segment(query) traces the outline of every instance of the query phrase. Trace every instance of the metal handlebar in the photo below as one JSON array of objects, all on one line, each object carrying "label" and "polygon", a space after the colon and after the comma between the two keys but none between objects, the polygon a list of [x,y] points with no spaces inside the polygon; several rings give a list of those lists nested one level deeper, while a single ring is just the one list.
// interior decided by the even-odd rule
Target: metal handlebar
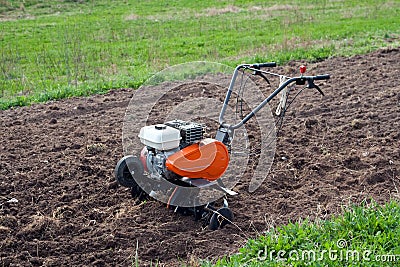
[{"label": "metal handlebar", "polygon": [[323,95],[322,91],[314,84],[313,80],[326,80],[330,78],[330,75],[328,74],[313,76],[303,76],[290,78],[284,82],[273,92],[255,108],[248,114],[238,123],[234,125],[229,125],[224,122],[224,115],[226,111],[230,97],[232,93],[236,78],[240,69],[245,68],[251,70],[258,70],[262,73],[271,74],[271,75],[280,76],[276,74],[259,70],[261,67],[273,67],[277,65],[274,61],[270,63],[246,64],[240,65],[236,67],[229,86],[219,117],[219,122],[222,127],[232,130],[240,128],[242,126],[250,119],[262,108],[268,103],[287,86],[295,81],[298,84],[304,84],[307,80],[309,88],[315,88]]},{"label": "metal handlebar", "polygon": [[260,63],[249,65],[252,67],[258,69],[266,67],[275,67],[277,66],[276,62],[268,62],[266,63]]},{"label": "metal handlebar", "polygon": [[323,74],[325,75],[320,75],[314,76],[314,80],[325,80],[330,79],[330,75],[328,74]]}]

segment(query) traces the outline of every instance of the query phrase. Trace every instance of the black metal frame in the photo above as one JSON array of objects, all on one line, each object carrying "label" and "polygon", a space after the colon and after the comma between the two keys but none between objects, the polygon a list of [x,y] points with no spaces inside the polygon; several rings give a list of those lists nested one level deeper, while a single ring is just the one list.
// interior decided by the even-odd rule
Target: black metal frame
[{"label": "black metal frame", "polygon": [[227,92],[225,98],[219,117],[220,128],[217,133],[216,139],[226,144],[228,140],[233,135],[233,131],[241,127],[248,121],[260,110],[268,103],[285,88],[289,85],[295,82],[299,85],[303,85],[307,82],[307,87],[317,89],[323,96],[323,93],[319,87],[313,82],[316,80],[325,80],[330,78],[330,75],[328,74],[313,76],[306,76],[292,77],[294,78],[286,77],[289,79],[284,82],[273,92],[266,98],[256,107],[249,113],[238,123],[234,125],[227,124],[224,120],[224,117],[238,74],[241,69],[253,71],[255,75],[261,76],[263,78],[269,83],[268,79],[266,78],[265,74],[275,76],[283,76],[278,74],[266,71],[259,69],[262,67],[275,67],[277,63],[273,62],[268,63],[252,64],[243,64],[236,67],[234,72]]}]

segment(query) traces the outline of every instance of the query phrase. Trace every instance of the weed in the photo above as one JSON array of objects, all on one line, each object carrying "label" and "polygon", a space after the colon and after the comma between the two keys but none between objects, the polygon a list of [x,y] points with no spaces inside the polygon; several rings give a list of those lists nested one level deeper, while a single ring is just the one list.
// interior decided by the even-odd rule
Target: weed
[{"label": "weed", "polygon": [[93,154],[97,154],[102,152],[106,150],[107,146],[101,143],[95,143],[93,144],[87,145],[86,149],[88,153]]}]

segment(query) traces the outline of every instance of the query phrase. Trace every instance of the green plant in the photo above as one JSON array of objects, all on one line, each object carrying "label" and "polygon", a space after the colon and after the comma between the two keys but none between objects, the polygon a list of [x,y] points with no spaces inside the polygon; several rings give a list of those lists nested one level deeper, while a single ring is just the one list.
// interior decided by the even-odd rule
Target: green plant
[{"label": "green plant", "polygon": [[165,67],[190,61],[215,61],[233,66],[244,61],[276,61],[281,64],[289,60],[298,59],[317,61],[331,56],[361,54],[383,47],[399,45],[399,35],[398,18],[399,6],[392,2],[362,1],[282,1],[279,5],[272,1],[235,1],[234,5],[221,1],[216,2],[209,0],[198,2],[188,0],[160,1],[70,1],[14,0],[5,2],[0,9],[1,20],[0,27],[0,109],[55,99],[106,92],[111,89],[124,87],[137,88],[150,76]]},{"label": "green plant", "polygon": [[[343,214],[324,221],[311,222],[307,220],[286,225],[271,229],[270,231],[256,239],[252,239],[236,254],[219,260],[214,264],[205,261],[202,266],[307,266],[382,266],[386,264],[393,266],[400,262],[400,215],[400,202],[392,201],[381,206],[373,202],[369,205],[365,204],[344,209]],[[384,257],[391,262],[383,262]]]}]

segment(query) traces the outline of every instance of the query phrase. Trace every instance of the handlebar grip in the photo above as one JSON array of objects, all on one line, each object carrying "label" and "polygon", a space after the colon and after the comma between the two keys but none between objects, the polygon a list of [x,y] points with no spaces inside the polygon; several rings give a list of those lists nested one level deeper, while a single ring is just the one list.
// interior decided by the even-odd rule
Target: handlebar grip
[{"label": "handlebar grip", "polygon": [[260,63],[254,64],[251,66],[257,69],[265,67],[276,67],[276,62],[268,62],[266,63]]},{"label": "handlebar grip", "polygon": [[314,77],[314,80],[325,80],[330,79],[330,75],[329,74],[326,74],[322,75],[318,75]]}]

